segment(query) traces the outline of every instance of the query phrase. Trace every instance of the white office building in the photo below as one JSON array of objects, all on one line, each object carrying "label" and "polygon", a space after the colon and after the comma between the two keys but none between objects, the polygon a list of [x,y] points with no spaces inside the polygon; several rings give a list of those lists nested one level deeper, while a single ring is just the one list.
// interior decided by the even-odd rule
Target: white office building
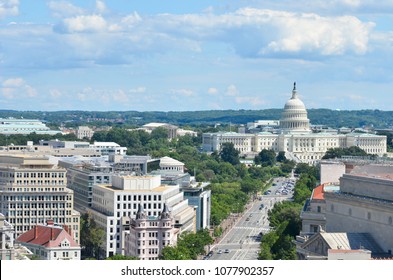
[{"label": "white office building", "polygon": [[196,220],[195,211],[193,207],[188,206],[188,202],[181,191],[179,185],[161,185],[161,176],[126,176],[112,175],[112,184],[98,184],[93,186],[93,196],[91,209],[90,211],[98,225],[106,231],[104,249],[106,257],[118,254],[124,254],[124,240],[121,235],[122,219],[126,217],[135,218],[138,210],[138,205],[141,204],[147,216],[152,218],[160,215],[165,204],[167,206],[174,218],[174,226],[182,231],[191,231],[195,232],[196,224]]}]

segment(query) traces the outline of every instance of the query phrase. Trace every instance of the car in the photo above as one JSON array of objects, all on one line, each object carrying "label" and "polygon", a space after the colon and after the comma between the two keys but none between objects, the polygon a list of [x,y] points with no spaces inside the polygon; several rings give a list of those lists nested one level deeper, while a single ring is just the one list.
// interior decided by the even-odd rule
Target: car
[{"label": "car", "polygon": [[225,249],[224,253],[229,253],[229,249]]},{"label": "car", "polygon": [[212,256],[214,252],[212,251],[208,251],[210,252],[206,255],[209,257],[211,257]]},{"label": "car", "polygon": [[252,212],[249,216],[250,217],[254,216],[253,215]]},{"label": "car", "polygon": [[249,221],[251,219],[247,217],[246,220],[247,221]]},{"label": "car", "polygon": [[263,202],[260,206],[261,207],[263,208],[264,206]]},{"label": "car", "polygon": [[222,254],[222,250],[218,250],[217,254]]},{"label": "car", "polygon": [[259,210],[263,210],[263,207],[259,207]]}]

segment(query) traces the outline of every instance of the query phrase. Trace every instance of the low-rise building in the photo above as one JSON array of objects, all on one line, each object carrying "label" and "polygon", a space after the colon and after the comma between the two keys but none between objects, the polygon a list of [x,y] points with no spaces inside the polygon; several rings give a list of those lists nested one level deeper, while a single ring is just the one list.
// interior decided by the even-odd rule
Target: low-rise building
[{"label": "low-rise building", "polygon": [[[343,254],[349,250],[366,250],[371,252],[372,257],[378,258],[386,256],[386,252],[379,246],[370,234],[357,232],[353,233],[343,232],[326,232],[321,230],[307,240],[307,241],[296,248],[298,258],[302,260],[325,260],[329,259],[329,251],[330,253],[330,258],[333,258],[332,254],[340,252]],[[352,255],[353,257],[358,258],[358,256]],[[340,250],[338,251],[330,251],[332,250]],[[335,254],[336,258],[339,255]]]},{"label": "low-rise building", "polygon": [[77,130],[76,131],[76,135],[78,139],[90,139],[92,138],[94,134],[94,130],[87,126],[79,126]]},{"label": "low-rise building", "polygon": [[129,217],[126,218],[126,222],[123,226],[124,230],[123,234],[124,236],[125,256],[135,256],[142,260],[157,260],[161,254],[162,250],[165,246],[176,246],[179,229],[174,227],[175,221],[165,203],[164,208],[158,216],[154,217],[149,217],[144,210],[142,205],[139,205],[138,210],[134,219]]},{"label": "low-rise building", "polygon": [[62,133],[60,130],[52,130],[48,127],[40,120],[30,119],[0,118],[0,134],[10,135],[15,134],[19,134],[26,135],[31,133],[55,135],[55,134]]},{"label": "low-rise building", "polygon": [[81,256],[81,248],[73,239],[67,231],[67,227],[58,226],[54,225],[53,221],[48,221],[46,225],[36,225],[30,230],[17,237],[16,242],[26,247],[38,257],[44,260],[80,260]]},{"label": "low-rise building", "polygon": [[0,260],[11,260],[15,259],[14,237],[15,233],[14,228],[8,221],[7,222],[4,215],[0,213]]}]

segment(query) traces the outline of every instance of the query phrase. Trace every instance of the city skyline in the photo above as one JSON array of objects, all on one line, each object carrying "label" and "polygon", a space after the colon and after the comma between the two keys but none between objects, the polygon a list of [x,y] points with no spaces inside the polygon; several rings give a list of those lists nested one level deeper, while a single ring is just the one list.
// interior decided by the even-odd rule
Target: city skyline
[{"label": "city skyline", "polygon": [[393,3],[386,1],[331,0],[327,1],[261,1],[257,0],[227,1],[136,1],[52,1],[0,0],[0,109],[44,111],[73,110],[104,111],[185,111],[227,109],[258,109],[279,108],[290,97],[293,84],[296,80],[299,95],[308,108],[393,110],[393,104],[388,102],[393,76],[391,51],[393,39],[392,21]]}]

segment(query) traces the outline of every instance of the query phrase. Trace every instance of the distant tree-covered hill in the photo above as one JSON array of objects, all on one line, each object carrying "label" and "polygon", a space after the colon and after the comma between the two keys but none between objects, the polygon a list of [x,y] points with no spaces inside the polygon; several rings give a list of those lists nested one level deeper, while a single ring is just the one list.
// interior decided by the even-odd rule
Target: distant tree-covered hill
[{"label": "distant tree-covered hill", "polygon": [[[70,127],[74,127],[84,124],[95,125],[99,126],[104,125],[139,126],[151,122],[165,122],[180,125],[212,124],[219,123],[245,124],[257,120],[276,120],[280,118],[283,109],[267,109],[263,110],[206,110],[208,111],[164,112],[152,111],[148,112],[128,111],[58,111],[54,112],[44,111],[22,111],[0,110],[0,118],[8,118],[6,117],[39,119],[49,123],[58,125],[63,124]],[[367,110],[351,110],[341,111],[326,109],[308,109],[308,116],[312,124],[322,124],[333,128],[344,127],[354,127],[373,126],[377,128],[393,127],[393,111]]]}]

